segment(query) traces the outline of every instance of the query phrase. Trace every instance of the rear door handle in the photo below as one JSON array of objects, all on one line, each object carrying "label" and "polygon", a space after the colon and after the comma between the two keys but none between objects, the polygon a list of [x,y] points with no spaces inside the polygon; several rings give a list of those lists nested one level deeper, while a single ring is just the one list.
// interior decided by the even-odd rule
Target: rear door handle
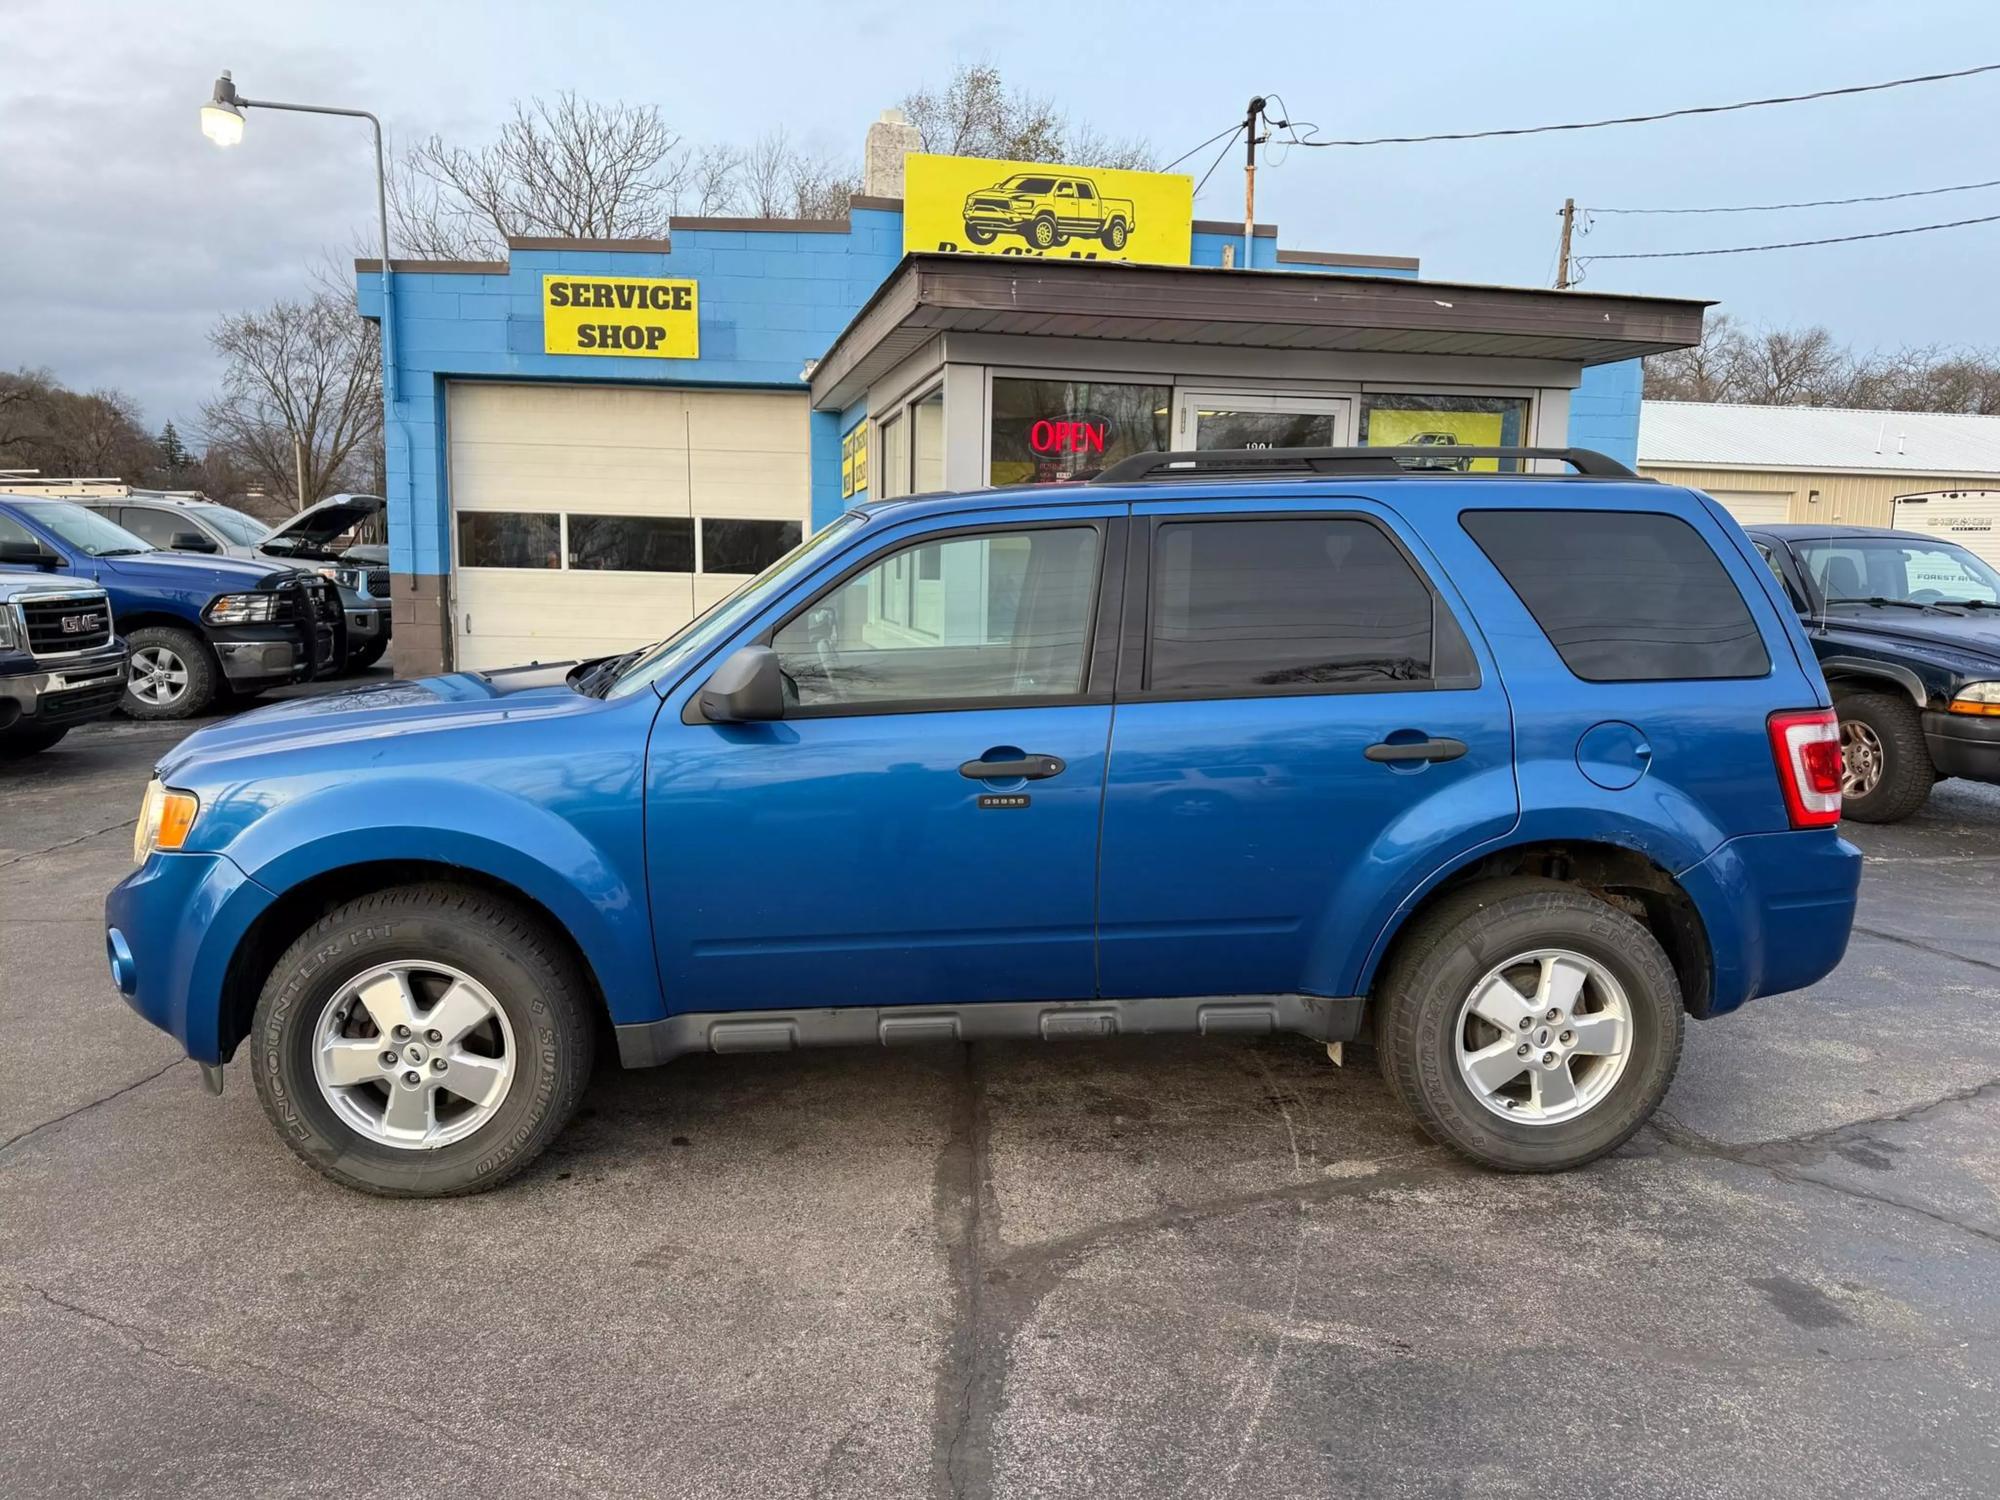
[{"label": "rear door handle", "polygon": [[992,760],[981,759],[965,762],[959,767],[960,775],[970,779],[1001,780],[1039,780],[1059,775],[1066,769],[1065,762],[1059,758],[1048,755],[1029,755],[1016,759]]},{"label": "rear door handle", "polygon": [[1432,738],[1419,741],[1407,742],[1384,741],[1368,746],[1364,752],[1367,759],[1374,762],[1393,763],[1420,761],[1449,761],[1465,756],[1468,746],[1462,741],[1450,738]]}]

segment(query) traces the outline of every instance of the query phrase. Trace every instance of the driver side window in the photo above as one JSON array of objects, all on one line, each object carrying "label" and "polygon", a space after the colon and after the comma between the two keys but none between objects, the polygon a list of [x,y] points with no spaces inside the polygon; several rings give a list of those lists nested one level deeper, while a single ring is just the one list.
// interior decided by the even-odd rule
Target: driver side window
[{"label": "driver side window", "polygon": [[1092,526],[1066,526],[983,533],[915,543],[886,554],[815,601],[776,632],[771,643],[785,675],[787,699],[803,708],[888,707],[966,700],[1057,697],[1081,692],[1098,578],[1099,532]]}]

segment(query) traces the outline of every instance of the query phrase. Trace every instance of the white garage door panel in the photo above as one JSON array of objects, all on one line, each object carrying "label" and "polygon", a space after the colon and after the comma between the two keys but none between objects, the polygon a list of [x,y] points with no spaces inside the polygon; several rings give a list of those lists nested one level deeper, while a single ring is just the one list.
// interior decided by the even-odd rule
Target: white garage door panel
[{"label": "white garage door panel", "polygon": [[1709,494],[1715,499],[1743,526],[1785,523],[1789,518],[1791,495],[1789,491],[1710,490]]},{"label": "white garage door panel", "polygon": [[[451,498],[455,512],[521,512],[779,520],[809,527],[809,431],[803,394],[642,390],[613,387],[453,383],[448,390]],[[458,665],[474,669],[606,654],[661,638],[739,586],[741,575],[458,567],[454,574],[454,626]]]}]

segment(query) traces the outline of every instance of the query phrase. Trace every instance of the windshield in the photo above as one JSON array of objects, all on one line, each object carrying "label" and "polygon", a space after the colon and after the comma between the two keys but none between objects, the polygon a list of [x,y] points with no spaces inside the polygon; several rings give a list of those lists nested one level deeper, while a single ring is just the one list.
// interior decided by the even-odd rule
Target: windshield
[{"label": "windshield", "polygon": [[1956,544],[1901,537],[1824,537],[1792,542],[1792,549],[1829,606],[1880,601],[1918,605],[1941,604],[2000,604],[2000,573],[1973,553]]},{"label": "windshield", "polygon": [[61,501],[37,501],[22,507],[28,518],[55,535],[68,545],[93,557],[100,557],[146,552],[154,549],[141,538],[99,515],[80,506]]},{"label": "windshield", "polygon": [[1050,192],[1053,186],[1053,179],[1045,176],[1018,175],[1005,181],[1003,187],[1013,192],[1023,194],[1036,194]]},{"label": "windshield", "polygon": [[819,555],[866,522],[862,515],[850,512],[803,542],[664,641],[644,649],[604,692],[606,698],[617,698],[650,686],[705,650],[782,589]]},{"label": "windshield", "polygon": [[268,528],[248,515],[225,506],[212,504],[194,507],[206,523],[223,534],[230,543],[240,545],[253,545],[266,534]]}]

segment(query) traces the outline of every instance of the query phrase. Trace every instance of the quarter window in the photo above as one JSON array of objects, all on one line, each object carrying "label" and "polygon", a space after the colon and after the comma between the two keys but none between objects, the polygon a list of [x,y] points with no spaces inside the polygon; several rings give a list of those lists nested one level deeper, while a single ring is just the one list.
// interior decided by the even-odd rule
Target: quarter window
[{"label": "quarter window", "polygon": [[[1155,693],[1244,694],[1345,686],[1352,690],[1429,683],[1433,678],[1433,597],[1396,545],[1371,523],[1353,518],[1300,517],[1163,524],[1157,532],[1151,588],[1151,645],[1146,686]],[[1457,641],[1453,653],[1470,670],[1469,652]]]},{"label": "quarter window", "polygon": [[1665,514],[1495,510],[1463,512],[1461,523],[1515,591],[1571,672],[1587,681],[1705,680],[1762,677],[1770,671],[1770,661],[1756,624],[1734,582],[1703,538],[1687,522]]},{"label": "quarter window", "polygon": [[873,707],[986,699],[1047,699],[1081,692],[1098,576],[1099,532],[1093,527],[1055,527],[947,538],[898,549],[832,589],[777,631],[772,643],[799,705],[806,708]]}]

